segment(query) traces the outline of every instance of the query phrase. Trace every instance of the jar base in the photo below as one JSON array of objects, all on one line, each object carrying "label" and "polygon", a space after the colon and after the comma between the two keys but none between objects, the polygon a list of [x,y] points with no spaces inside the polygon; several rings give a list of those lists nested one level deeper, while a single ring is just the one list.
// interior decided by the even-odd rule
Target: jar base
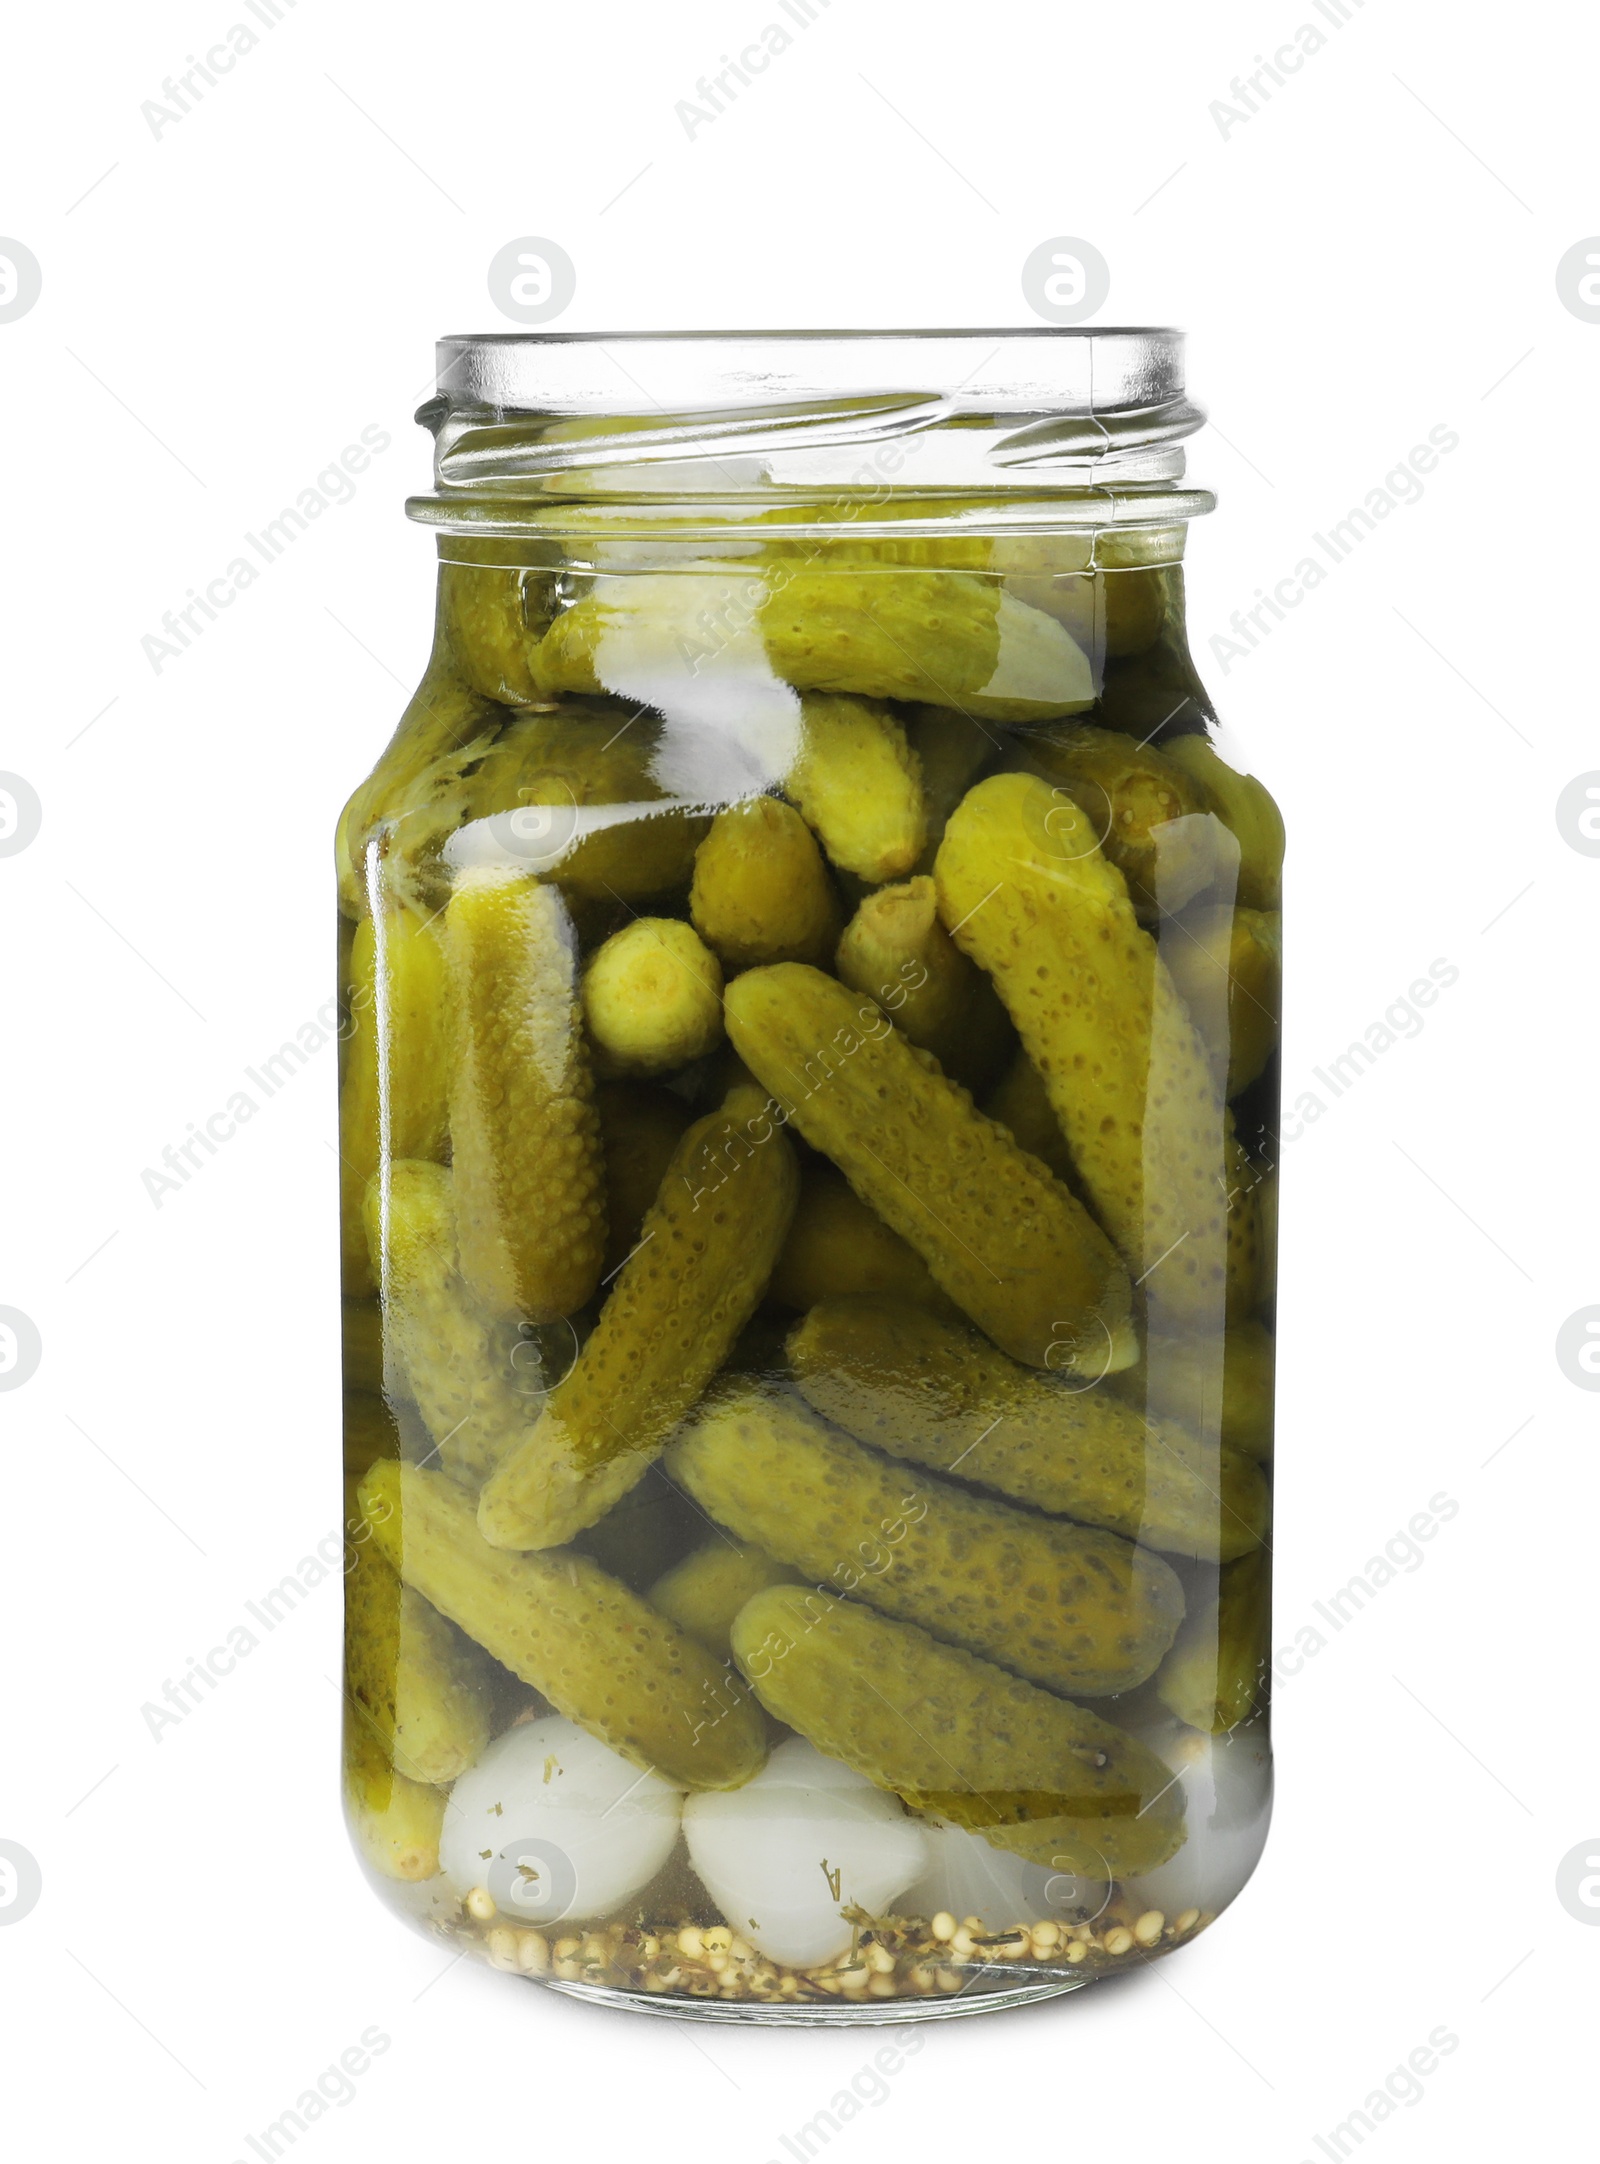
[{"label": "jar base", "polygon": [[935,1997],[908,1997],[827,2003],[732,2001],[677,1997],[543,1977],[534,1979],[541,1987],[592,2005],[702,2023],[813,2027],[902,2025],[931,2019],[960,2018],[1041,2002],[1084,1988],[1098,1979],[1092,1974],[1008,1986],[1000,1989]]}]

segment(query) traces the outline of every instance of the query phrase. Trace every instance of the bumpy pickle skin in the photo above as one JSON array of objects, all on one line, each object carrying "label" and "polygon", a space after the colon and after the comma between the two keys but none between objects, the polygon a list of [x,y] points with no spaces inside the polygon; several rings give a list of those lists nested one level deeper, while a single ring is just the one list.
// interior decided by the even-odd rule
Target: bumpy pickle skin
[{"label": "bumpy pickle skin", "polygon": [[1272,1457],[1275,1344],[1271,1332],[1255,1317],[1229,1322],[1221,1347],[1214,1338],[1151,1337],[1138,1362],[1109,1381],[1115,1392],[1156,1420],[1171,1420],[1200,1432],[1218,1433],[1223,1444],[1264,1462]]},{"label": "bumpy pickle skin", "polygon": [[362,1203],[367,1184],[383,1158],[442,1159],[448,1149],[450,1028],[445,955],[434,926],[410,909],[399,905],[362,918],[355,927],[350,958],[350,1032],[340,1095],[340,1157],[343,1290],[347,1298],[360,1299],[374,1290],[363,1224]]},{"label": "bumpy pickle skin", "polygon": [[458,884],[445,913],[445,935],[458,1028],[454,1055],[451,1124],[458,1238],[462,1272],[491,1313],[518,1313],[535,1323],[555,1320],[584,1306],[599,1282],[606,1237],[602,1146],[578,998],[575,936],[560,894],[526,877],[475,873]]},{"label": "bumpy pickle skin", "polygon": [[348,1528],[345,1581],[345,1688],[352,1719],[365,1720],[397,1771],[408,1779],[430,1785],[447,1784],[476,1761],[489,1740],[491,1697],[488,1669],[481,1650],[464,1639],[411,1587],[402,1585],[391,1564],[374,1546],[369,1525],[357,1515]]},{"label": "bumpy pickle skin", "polygon": [[[1122,871],[1135,906],[1143,916],[1178,909],[1213,882],[1217,853],[1206,839],[1208,798],[1183,770],[1153,746],[1139,744],[1121,732],[1084,723],[1033,732],[1018,745],[1011,762],[1063,789],[1086,814],[1105,856]],[[1159,856],[1155,831],[1164,828]],[[1176,831],[1173,822],[1190,822]]]},{"label": "bumpy pickle skin", "polygon": [[753,1595],[773,1585],[800,1583],[795,1573],[754,1545],[717,1537],[696,1548],[651,1585],[647,1597],[653,1605],[721,1661],[731,1657],[731,1629],[738,1612]]},{"label": "bumpy pickle skin", "polygon": [[386,1365],[393,1369],[393,1386],[413,1399],[446,1473],[471,1487],[479,1484],[525,1435],[530,1423],[530,1402],[515,1390],[494,1325],[474,1300],[460,1272],[451,1172],[433,1164],[399,1161],[371,1182],[363,1209],[373,1263],[383,1286]]},{"label": "bumpy pickle skin", "polygon": [[1224,1311],[1247,1313],[1255,1301],[1259,1266],[1251,1176],[1212,1074],[1210,1059],[1147,932],[1138,924],[1122,874],[1102,855],[1088,815],[1034,776],[1000,773],[976,785],[951,820],[935,867],[941,910],[958,944],[990,974],[1039,1073],[1096,1211],[1145,1288],[1152,1314],[1170,1328],[1211,1328]]},{"label": "bumpy pickle skin", "polygon": [[733,1656],[771,1714],[877,1785],[1042,1866],[1096,1878],[1132,1876],[1169,1859],[1185,1840],[1182,1789],[1156,1754],[1090,1710],[1043,1692],[986,1660],[939,1642],[920,1628],[816,1591],[801,1595],[780,1586],[753,1595],[732,1624]]},{"label": "bumpy pickle skin", "polygon": [[762,639],[774,673],[797,688],[930,703],[991,720],[1026,723],[1081,711],[1094,701],[1094,683],[1088,657],[1056,620],[1018,600],[996,582],[958,571],[886,570],[877,573],[825,568],[796,570],[770,588],[759,615]]},{"label": "bumpy pickle skin", "polygon": [[976,1111],[969,1096],[891,1025],[879,1006],[812,968],[784,965],[747,972],[728,987],[724,1010],[732,1045],[809,1143],[832,1159],[864,1202],[921,1255],[941,1290],[1012,1356],[1033,1366],[1087,1367],[1097,1376],[1136,1357],[1128,1280],[1110,1242],[1077,1201],[1002,1128]]},{"label": "bumpy pickle skin", "polygon": [[[756,627],[772,673],[798,690],[930,703],[999,721],[1043,720],[1085,710],[1096,696],[1089,658],[1058,621],[1007,593],[998,582],[963,571],[885,567],[869,571],[845,558],[832,566],[799,568],[788,561],[729,585],[729,596]],[[534,678],[545,694],[606,691],[607,656],[648,648],[653,618],[670,626],[684,603],[676,578],[637,575],[625,582],[612,579],[558,616],[535,653]]]},{"label": "bumpy pickle skin", "polygon": [[794,1213],[799,1180],[793,1152],[756,1091],[735,1091],[720,1110],[693,1124],[681,1142],[645,1221],[639,1246],[617,1277],[597,1323],[569,1374],[554,1388],[533,1429],[485,1486],[478,1505],[484,1538],[499,1548],[552,1548],[596,1521],[641,1478],[724,1360],[761,1298]]},{"label": "bumpy pickle skin", "polygon": [[1269,1665],[1269,1576],[1265,1557],[1258,1553],[1232,1562],[1222,1569],[1218,1597],[1197,1609],[1188,1619],[1156,1677],[1155,1690],[1163,1705],[1189,1727],[1222,1735],[1249,1717],[1259,1703]]},{"label": "bumpy pickle skin", "polygon": [[654,773],[654,762],[663,745],[663,724],[620,702],[568,700],[556,710],[516,715],[476,766],[465,796],[463,819],[488,821],[496,842],[528,869],[556,885],[575,903],[631,905],[681,891],[691,875],[695,850],[710,825],[709,817],[667,795]]},{"label": "bumpy pickle skin", "polygon": [[694,926],[728,972],[788,960],[818,962],[830,959],[842,925],[842,912],[816,840],[798,811],[774,798],[762,796],[718,812],[696,855],[689,910]]},{"label": "bumpy pickle skin", "polygon": [[834,970],[845,984],[879,1002],[908,1040],[931,1053],[947,1075],[977,1095],[991,1082],[1015,1041],[1005,1011],[987,978],[954,944],[939,918],[933,878],[923,875],[901,884],[883,887],[863,898],[840,940]]},{"label": "bumpy pickle skin", "polygon": [[346,1709],[344,1739],[344,1786],[347,1820],[357,1850],[381,1875],[405,1883],[419,1883],[435,1876],[439,1870],[439,1843],[447,1800],[444,1790],[415,1782],[395,1770],[365,1719]]},{"label": "bumpy pickle skin", "polygon": [[1003,1665],[1047,1689],[1095,1697],[1133,1688],[1152,1674],[1172,1641],[1184,1609],[1180,1581],[1163,1559],[1108,1533],[1043,1519],[886,1461],[820,1420],[797,1398],[749,1382],[730,1384],[712,1398],[667,1454],[667,1471],[722,1527],[807,1575]]},{"label": "bumpy pickle skin", "polygon": [[1272,796],[1256,778],[1239,772],[1222,759],[1206,736],[1191,734],[1171,739],[1162,748],[1167,759],[1180,768],[1205,794],[1210,809],[1232,833],[1241,848],[1236,900],[1246,908],[1268,911],[1281,910],[1285,832],[1282,817]]},{"label": "bumpy pickle skin", "polygon": [[803,1170],[797,1210],[767,1289],[769,1303],[803,1312],[826,1298],[875,1293],[889,1295],[954,1318],[960,1312],[939,1288],[922,1258],[857,1197],[842,1175],[824,1163],[813,1161]]},{"label": "bumpy pickle skin", "polygon": [[1279,1042],[1282,988],[1281,916],[1241,907],[1203,909],[1179,919],[1162,941],[1162,955],[1191,1016],[1210,1049],[1215,1070],[1230,1100],[1261,1075]]},{"label": "bumpy pickle skin", "polygon": [[607,1281],[637,1246],[646,1212],[656,1197],[676,1149],[693,1116],[683,1100],[668,1090],[634,1082],[606,1081],[597,1086],[596,1103],[601,1123],[604,1158],[608,1229],[604,1268]]},{"label": "bumpy pickle skin", "polygon": [[510,1555],[483,1542],[469,1497],[442,1475],[392,1463],[375,1466],[362,1483],[359,1504],[385,1557],[430,1604],[551,1705],[625,1757],[683,1787],[717,1789],[740,1786],[760,1768],[767,1751],[760,1713],[734,1677],[666,1618],[583,1555],[568,1550],[537,1556]]},{"label": "bumpy pickle skin", "polygon": [[584,1013],[599,1072],[608,1076],[647,1076],[667,1073],[711,1052],[722,1041],[722,973],[718,962],[693,929],[680,919],[638,917],[607,939],[588,962],[581,982]]},{"label": "bumpy pickle skin", "polygon": [[1125,1401],[1102,1390],[1072,1390],[1012,1362],[976,1334],[896,1301],[867,1298],[819,1304],[790,1335],[786,1350],[800,1389],[815,1411],[879,1450],[987,1487],[1038,1510],[1117,1533],[1164,1552],[1210,1562],[1242,1555],[1259,1545],[1267,1524],[1270,1499],[1258,1465],[1236,1451],[1210,1448],[1177,1425],[1148,1422]]},{"label": "bumpy pickle skin", "polygon": [[920,766],[901,722],[881,703],[846,696],[815,693],[803,696],[800,751],[785,781],[786,790],[836,866],[874,884],[902,876],[912,868],[926,841],[926,820]]}]

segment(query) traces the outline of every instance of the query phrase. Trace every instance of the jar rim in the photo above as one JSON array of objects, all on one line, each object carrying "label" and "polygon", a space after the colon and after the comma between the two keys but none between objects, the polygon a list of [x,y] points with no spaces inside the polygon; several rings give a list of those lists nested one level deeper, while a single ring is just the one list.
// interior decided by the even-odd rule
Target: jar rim
[{"label": "jar rim", "polygon": [[556,504],[803,499],[809,497],[1097,496],[1158,495],[1161,515],[1190,516],[1211,506],[1198,492],[1174,490],[1184,471],[1182,444],[1205,420],[1185,394],[1183,332],[1165,327],[1050,326],[985,330],[721,332],[497,332],[445,338],[438,345],[438,390],[416,417],[434,433],[436,496],[414,501],[411,514],[433,525]]},{"label": "jar rim", "polygon": [[[1185,333],[1173,327],[1084,325],[980,329],[558,332],[496,332],[445,336],[437,344],[438,392],[452,403],[491,406],[503,411],[607,413],[633,391],[669,411],[920,392],[955,402],[958,410],[1086,413],[1165,403],[1183,393]],[[621,347],[647,381],[631,381],[631,371],[596,369],[594,356]]]}]

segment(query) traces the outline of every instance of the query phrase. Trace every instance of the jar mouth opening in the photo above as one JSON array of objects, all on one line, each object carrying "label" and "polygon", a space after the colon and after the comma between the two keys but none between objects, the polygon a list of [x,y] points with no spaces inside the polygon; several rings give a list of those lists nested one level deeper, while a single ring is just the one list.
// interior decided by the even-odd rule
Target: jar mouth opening
[{"label": "jar mouth opening", "polygon": [[916,499],[1028,498],[1051,506],[1047,523],[1171,522],[1211,508],[1208,495],[1172,488],[1184,476],[1183,442],[1205,418],[1185,395],[1181,331],[1067,326],[989,331],[498,333],[440,341],[437,391],[416,416],[434,434],[436,495],[412,503],[411,515],[434,525],[482,531],[485,519],[519,529],[536,510],[542,527],[557,507],[666,503],[727,506],[892,501],[904,508]]},{"label": "jar mouth opening", "polygon": [[905,392],[910,385],[958,410],[1057,413],[1111,412],[1166,402],[1182,394],[1185,333],[1173,327],[1038,326],[973,329],[622,332],[500,332],[446,336],[436,345],[438,394],[451,403],[527,412],[614,413],[637,397],[645,410],[687,410],[829,401]]}]

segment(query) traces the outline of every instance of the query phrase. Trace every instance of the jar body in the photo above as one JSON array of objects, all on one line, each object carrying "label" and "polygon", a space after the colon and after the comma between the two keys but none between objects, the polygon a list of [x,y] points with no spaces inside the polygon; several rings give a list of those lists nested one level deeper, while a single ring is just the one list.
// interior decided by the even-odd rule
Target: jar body
[{"label": "jar body", "polygon": [[1186,1942],[1234,1897],[1260,1850],[1270,1802],[1266,1693],[1281,826],[1266,790],[1224,754],[1184,643],[1179,529],[1034,531],[967,501],[959,519],[782,520],[638,539],[443,538],[434,658],[399,732],[340,826],[341,962],[350,1023],[341,1093],[349,1569],[346,1794],[359,1852],[401,1912],[511,1970],[620,2002],[753,2019],[903,2019],[907,2002],[958,2013],[1066,1988]]}]

